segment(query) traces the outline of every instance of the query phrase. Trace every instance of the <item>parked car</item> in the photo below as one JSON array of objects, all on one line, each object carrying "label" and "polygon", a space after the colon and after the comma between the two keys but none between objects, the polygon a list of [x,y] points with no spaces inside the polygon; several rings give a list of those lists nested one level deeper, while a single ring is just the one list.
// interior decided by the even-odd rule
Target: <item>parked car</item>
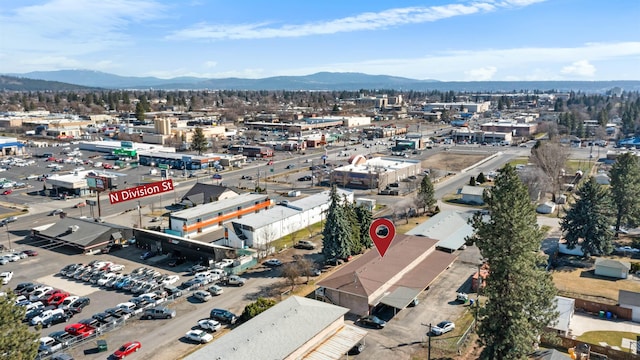
[{"label": "parked car", "polygon": [[11,189],[7,189],[3,191],[2,194],[3,195],[8,195],[12,193],[14,191]]},{"label": "parked car", "polygon": [[232,285],[240,287],[245,285],[244,284],[246,283],[246,279],[236,275],[230,275],[223,280],[223,283],[230,286]]},{"label": "parked car", "polygon": [[198,290],[193,293],[193,297],[196,299],[197,299],[202,302],[206,302],[210,300],[212,298],[211,294],[207,291],[202,290]]},{"label": "parked car", "polygon": [[210,311],[210,318],[225,323],[231,324],[235,324],[237,320],[237,316],[229,311],[224,309],[215,308]]},{"label": "parked car", "polygon": [[310,181],[312,180],[312,176],[310,175],[306,175],[304,176],[303,176],[299,178],[298,177],[298,181]]},{"label": "parked car", "polygon": [[431,333],[434,335],[441,335],[451,331],[455,329],[455,325],[454,322],[450,321],[442,321],[435,326],[431,328]]},{"label": "parked car", "polygon": [[41,323],[44,328],[47,328],[53,325],[69,321],[70,315],[64,312],[62,313],[56,313],[44,319]]},{"label": "parked car", "polygon": [[49,214],[49,216],[53,216],[58,215],[64,212],[63,211],[62,209],[54,209],[56,210],[52,210]]},{"label": "parked car", "polygon": [[282,261],[281,261],[278,259],[270,259],[264,262],[263,261],[263,265],[270,267],[278,267],[283,265]]},{"label": "parked car", "polygon": [[152,251],[148,251],[139,256],[141,260],[146,260],[151,258],[157,255],[156,254],[156,253]]},{"label": "parked car", "polygon": [[213,340],[213,336],[210,334],[204,331],[205,330],[195,329],[197,330],[192,330],[188,331],[185,335],[186,338],[192,341],[203,344],[209,342]]},{"label": "parked car", "polygon": [[154,308],[146,309],[140,319],[170,319],[176,317],[176,311],[165,307],[158,307]]},{"label": "parked car", "polygon": [[313,250],[315,249],[315,244],[310,241],[306,240],[300,240],[293,246],[298,249]]},{"label": "parked car", "polygon": [[129,355],[140,350],[141,346],[141,343],[137,341],[132,341],[134,342],[128,342],[124,344],[117,350],[113,353],[113,357],[117,359],[122,359],[128,355]]},{"label": "parked car", "polygon": [[161,284],[164,285],[171,285],[176,283],[180,279],[179,275],[169,275],[162,279]]},{"label": "parked car", "polygon": [[14,273],[11,271],[8,271],[0,273],[0,279],[3,285],[7,285],[11,280],[13,276]]},{"label": "parked car", "polygon": [[198,264],[193,266],[189,269],[189,272],[191,275],[195,275],[196,273],[201,272],[208,269],[207,268],[207,267]]},{"label": "parked car", "polygon": [[211,285],[207,290],[211,295],[216,296],[220,295],[225,291],[220,286],[216,285]]},{"label": "parked car", "polygon": [[34,250],[24,250],[23,253],[30,257],[37,256],[38,254],[38,252]]},{"label": "parked car", "polygon": [[368,315],[364,317],[363,317],[358,320],[359,323],[365,326],[381,329],[385,327],[386,323],[386,322],[378,318],[377,316],[373,315]]},{"label": "parked car", "polygon": [[199,321],[198,322],[198,327],[199,327],[204,330],[215,331],[216,331],[220,330],[221,326],[220,322],[210,319],[204,319]]}]

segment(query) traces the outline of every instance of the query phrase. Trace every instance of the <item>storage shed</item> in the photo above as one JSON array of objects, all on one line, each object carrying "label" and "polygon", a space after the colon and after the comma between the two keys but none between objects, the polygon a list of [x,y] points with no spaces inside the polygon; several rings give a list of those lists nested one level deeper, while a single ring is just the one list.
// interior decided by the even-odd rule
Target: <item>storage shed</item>
[{"label": "storage shed", "polygon": [[627,279],[631,266],[630,262],[626,261],[611,259],[602,258],[598,258],[595,262],[595,275],[610,277],[622,279]]}]

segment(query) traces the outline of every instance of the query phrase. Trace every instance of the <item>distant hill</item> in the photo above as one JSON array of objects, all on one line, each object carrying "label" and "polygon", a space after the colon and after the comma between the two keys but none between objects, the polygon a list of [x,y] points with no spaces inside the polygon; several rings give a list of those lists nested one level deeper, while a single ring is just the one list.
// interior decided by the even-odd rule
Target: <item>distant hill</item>
[{"label": "distant hill", "polygon": [[11,91],[78,91],[91,89],[88,87],[56,81],[39,80],[19,77],[0,75],[0,90]]},{"label": "distant hill", "polygon": [[76,84],[80,86],[110,89],[160,89],[173,90],[178,89],[193,90],[202,89],[223,90],[348,90],[371,89],[387,89],[425,91],[429,90],[479,92],[506,92],[526,90],[545,90],[599,92],[604,92],[616,87],[629,91],[640,91],[640,81],[489,81],[467,82],[443,82],[435,80],[421,80],[385,75],[372,75],[360,73],[347,73],[323,72],[302,76],[281,76],[256,79],[231,78],[209,79],[193,77],[182,77],[167,79],[151,77],[128,77],[90,70],[61,70],[59,71],[44,71],[10,75],[25,78]]}]

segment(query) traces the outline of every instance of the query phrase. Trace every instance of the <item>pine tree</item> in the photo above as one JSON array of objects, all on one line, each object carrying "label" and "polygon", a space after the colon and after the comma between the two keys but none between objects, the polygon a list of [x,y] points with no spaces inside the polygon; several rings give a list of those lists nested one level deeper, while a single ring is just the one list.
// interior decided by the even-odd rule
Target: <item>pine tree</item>
[{"label": "pine tree", "polygon": [[360,226],[356,212],[354,204],[349,202],[345,195],[342,202],[342,208],[344,216],[347,220],[349,224],[350,235],[349,240],[350,255],[353,255],[361,253],[363,249],[362,247],[361,240]]},{"label": "pine tree", "polygon": [[362,246],[366,249],[370,249],[373,245],[372,239],[370,237],[369,232],[369,228],[372,222],[372,213],[368,209],[363,206],[359,206],[355,208],[359,226],[360,232],[360,241]]},{"label": "pine tree", "polygon": [[3,358],[19,360],[30,360],[36,357],[38,350],[38,343],[35,341],[40,337],[39,332],[30,331],[29,327],[22,322],[25,314],[25,308],[14,304],[15,300],[15,296],[10,293],[5,296],[0,296],[0,335],[0,350]]},{"label": "pine tree", "polygon": [[480,184],[487,182],[487,180],[483,172],[480,172],[476,178],[476,182]]},{"label": "pine tree", "polygon": [[526,188],[519,178],[514,167],[507,165],[501,169],[493,187],[485,192],[484,199],[491,215],[488,221],[479,213],[470,220],[476,232],[469,240],[476,243],[490,267],[490,274],[483,293],[487,298],[486,305],[479,310],[479,341],[483,347],[480,359],[525,359],[545,327],[556,317],[554,298],[556,293],[551,277],[543,268],[544,260],[537,254],[544,235],[537,224],[536,213],[530,201]]},{"label": "pine tree", "polygon": [[471,176],[469,182],[469,186],[476,186],[476,181],[475,177]]},{"label": "pine tree", "polygon": [[350,254],[350,238],[351,232],[350,225],[345,217],[340,201],[340,197],[337,193],[337,189],[334,185],[330,192],[330,205],[327,214],[327,218],[322,232],[323,240],[323,246],[322,253],[326,259],[333,258],[347,258]]},{"label": "pine tree", "polygon": [[635,154],[629,152],[619,155],[610,172],[611,178],[610,185],[611,197],[616,211],[615,226],[615,230],[619,231],[624,222],[626,224],[637,225],[640,221],[640,204],[637,199],[640,198],[640,162]]},{"label": "pine tree", "polygon": [[436,202],[435,195],[435,191],[433,185],[429,176],[424,176],[421,182],[415,199],[414,200],[416,207],[423,209],[423,213],[432,207]]},{"label": "pine tree", "polygon": [[580,186],[577,191],[578,199],[567,212],[562,222],[561,227],[565,233],[565,238],[567,242],[568,248],[572,249],[577,245],[579,240],[583,240],[581,247],[586,258],[592,255],[599,255],[611,253],[613,249],[612,242],[613,234],[610,229],[611,218],[607,215],[610,214],[610,205],[608,193],[604,187],[596,182],[592,176]]},{"label": "pine tree", "polygon": [[145,119],[145,112],[144,107],[139,101],[137,104],[136,102],[135,113],[136,119],[139,121],[144,121]]},{"label": "pine tree", "polygon": [[205,151],[208,147],[208,142],[203,132],[202,128],[198,127],[196,127],[194,131],[194,134],[192,138],[191,145],[192,150],[198,151],[198,154],[201,155],[203,151]]}]

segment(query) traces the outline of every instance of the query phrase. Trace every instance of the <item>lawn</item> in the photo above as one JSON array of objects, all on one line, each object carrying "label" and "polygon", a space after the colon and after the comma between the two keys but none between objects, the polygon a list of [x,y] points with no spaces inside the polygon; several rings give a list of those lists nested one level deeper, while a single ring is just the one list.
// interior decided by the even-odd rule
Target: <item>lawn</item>
[{"label": "lawn", "polygon": [[554,270],[552,275],[554,283],[561,295],[563,294],[580,298],[604,301],[611,303],[617,303],[619,290],[626,290],[636,292],[640,292],[640,283],[629,279],[611,279],[594,275],[593,269],[571,268],[564,267]]},{"label": "lawn", "polygon": [[614,331],[589,331],[578,337],[578,340],[585,342],[585,343],[598,344],[601,342],[606,342],[608,345],[622,347],[622,338],[630,339],[635,341],[638,334],[630,332]]}]

